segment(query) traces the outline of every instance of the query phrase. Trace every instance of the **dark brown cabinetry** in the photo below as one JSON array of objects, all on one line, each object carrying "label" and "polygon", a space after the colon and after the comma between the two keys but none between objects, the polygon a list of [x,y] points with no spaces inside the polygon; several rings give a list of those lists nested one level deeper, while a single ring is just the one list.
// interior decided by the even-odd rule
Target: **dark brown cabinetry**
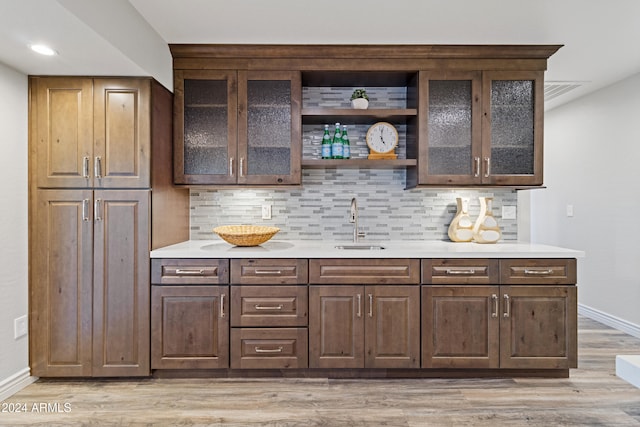
[{"label": "dark brown cabinetry", "polygon": [[41,188],[60,188],[64,187],[85,188],[150,188],[151,124],[150,117],[151,82],[147,79],[103,79],[50,77],[46,78],[32,78],[31,84],[37,120],[33,125],[37,159],[37,185]]},{"label": "dark brown cabinetry", "polygon": [[396,369],[409,375],[426,376],[451,372],[509,372],[556,376],[565,374],[577,364],[576,259],[355,259],[152,259],[152,304],[151,365],[153,369],[238,369],[255,370],[316,369],[340,375],[358,375],[363,369],[371,375],[386,375],[386,369]]},{"label": "dark brown cabinetry", "polygon": [[457,185],[542,185],[542,127],[543,105],[543,71],[518,71],[420,72],[420,87],[423,106],[420,110],[421,133],[419,140],[419,153],[418,184]]},{"label": "dark brown cabinetry", "polygon": [[[417,260],[395,259],[347,259],[310,260],[309,321],[309,366],[315,368],[419,368],[419,322],[420,316],[419,287],[410,285],[419,281],[419,264]],[[322,283],[332,283],[333,285],[316,286]]]},{"label": "dark brown cabinetry", "polygon": [[229,364],[229,284],[229,261],[217,259],[153,259],[152,264],[151,343],[151,369],[200,369],[227,368]]},{"label": "dark brown cabinetry", "polygon": [[303,259],[234,259],[231,263],[232,291],[231,312],[231,367],[241,369],[287,369],[308,367],[308,289],[306,285],[308,278],[308,261]]},{"label": "dark brown cabinetry", "polygon": [[[123,78],[98,78],[30,77],[30,84],[30,244],[30,361],[33,374],[41,377],[64,376],[149,376],[149,250],[154,245],[164,245],[187,239],[188,229],[182,222],[188,211],[188,195],[171,187],[171,177],[164,172],[170,164],[171,94],[151,79]],[[179,221],[166,222],[168,208]]]},{"label": "dark brown cabinetry", "polygon": [[419,368],[419,324],[420,314],[419,287],[402,285],[339,286],[328,286],[310,286],[309,363],[311,368]]},{"label": "dark brown cabinetry", "polygon": [[152,369],[202,369],[225,368],[229,367],[229,323],[228,302],[229,286],[211,286],[196,285],[192,286],[152,286],[152,306],[151,365]]},{"label": "dark brown cabinetry", "polygon": [[[291,108],[291,123],[303,127],[293,140],[299,144],[301,134],[305,144],[296,155],[304,168],[346,167],[407,168],[407,187],[438,185],[538,186],[542,184],[543,76],[549,57],[561,47],[556,45],[489,46],[405,45],[321,45],[315,46],[267,45],[171,45],[176,79],[176,182],[184,184],[273,184],[272,176],[283,175],[270,170],[260,177],[251,177],[245,165],[256,164],[250,160],[251,143],[245,143],[244,138],[251,133],[251,104],[243,91],[252,77],[271,79],[265,70],[289,70],[302,75],[294,84],[302,86],[302,109]],[[398,159],[367,160],[368,149],[361,143],[368,127],[378,121],[390,121],[399,131]],[[321,160],[318,146],[311,142],[322,135],[322,125],[337,122],[348,125],[353,155],[349,160]],[[197,101],[192,103],[186,92],[192,78],[217,80],[220,73],[225,74],[217,90],[222,96],[213,95],[214,90],[198,81]],[[352,109],[349,100],[353,88],[365,87],[370,93],[369,110]],[[202,165],[204,172],[182,170],[191,167],[189,151],[208,154],[194,154],[194,163],[209,156]],[[273,146],[268,155],[284,159]],[[210,153],[214,146],[225,153],[214,156]],[[237,139],[237,148],[226,148],[228,143]],[[262,154],[262,143],[256,142],[255,149]],[[244,119],[245,107],[249,110],[248,121]],[[205,169],[215,164],[215,171]],[[237,166],[240,158],[245,167]],[[212,101],[203,99],[210,94]]]},{"label": "dark brown cabinetry", "polygon": [[299,184],[301,177],[300,165],[301,153],[300,102],[301,94],[300,73],[292,71],[198,70],[175,70],[174,149],[174,180],[178,184]]},{"label": "dark brown cabinetry", "polygon": [[[450,282],[450,278],[426,275],[426,283],[434,284],[422,287],[422,366],[430,368],[501,368],[534,369],[566,369],[577,367],[577,294],[575,284],[575,260],[500,260],[504,286],[495,281],[493,285],[473,285],[472,281],[468,282],[460,281],[461,286],[438,284]],[[530,285],[508,285],[510,272],[525,270],[533,277]],[[478,260],[468,260],[467,272],[478,268]],[[446,263],[446,259],[423,261],[423,267],[427,264],[435,265]],[[478,278],[476,283],[488,283]],[[491,268],[492,261],[488,261],[487,268]]]}]

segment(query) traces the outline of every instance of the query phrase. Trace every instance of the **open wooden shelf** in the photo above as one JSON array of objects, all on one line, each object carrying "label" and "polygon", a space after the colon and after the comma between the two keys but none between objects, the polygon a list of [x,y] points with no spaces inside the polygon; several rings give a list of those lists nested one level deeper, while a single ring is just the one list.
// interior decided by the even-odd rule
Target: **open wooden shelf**
[{"label": "open wooden shelf", "polygon": [[418,162],[414,159],[391,159],[387,160],[383,159],[379,160],[359,159],[303,159],[301,164],[303,168],[314,169],[328,168],[332,167],[349,168],[381,168],[385,169],[398,168],[402,168],[410,166],[416,166]]},{"label": "open wooden shelf", "polygon": [[321,124],[347,120],[349,123],[358,124],[362,124],[371,123],[376,120],[384,120],[396,123],[404,123],[410,118],[417,116],[417,109],[353,109],[347,108],[343,109],[333,108],[302,108],[302,121],[306,124]]}]

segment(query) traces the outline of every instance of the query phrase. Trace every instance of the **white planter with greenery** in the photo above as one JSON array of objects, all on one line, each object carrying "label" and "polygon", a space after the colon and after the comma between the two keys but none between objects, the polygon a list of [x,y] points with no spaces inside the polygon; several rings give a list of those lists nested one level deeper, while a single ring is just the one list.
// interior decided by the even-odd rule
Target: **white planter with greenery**
[{"label": "white planter with greenery", "polygon": [[365,89],[355,89],[351,97],[351,104],[354,109],[368,109],[369,99]]}]

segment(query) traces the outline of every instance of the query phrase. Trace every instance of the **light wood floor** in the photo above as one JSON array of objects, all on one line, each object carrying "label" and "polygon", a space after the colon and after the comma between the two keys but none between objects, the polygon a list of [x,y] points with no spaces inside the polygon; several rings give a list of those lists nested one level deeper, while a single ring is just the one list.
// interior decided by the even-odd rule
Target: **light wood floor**
[{"label": "light wood floor", "polygon": [[[640,426],[640,390],[615,376],[615,354],[640,354],[640,340],[582,317],[579,321],[579,369],[572,370],[568,379],[450,379],[374,380],[301,379],[151,379],[129,381],[37,381],[1,404],[27,403],[27,413],[0,413],[0,426],[30,425],[56,426],[85,425],[113,426],[184,425],[245,426],[250,425],[291,426]],[[34,412],[34,404],[45,413]],[[49,412],[57,407],[60,412]]]}]

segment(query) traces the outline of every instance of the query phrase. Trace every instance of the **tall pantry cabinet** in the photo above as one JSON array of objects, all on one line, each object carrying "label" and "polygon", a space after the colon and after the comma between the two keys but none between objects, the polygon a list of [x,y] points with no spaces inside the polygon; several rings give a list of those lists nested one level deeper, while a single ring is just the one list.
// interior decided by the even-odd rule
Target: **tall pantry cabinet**
[{"label": "tall pantry cabinet", "polygon": [[172,187],[171,148],[172,123],[172,94],[152,79],[139,78],[30,77],[30,208],[30,359],[32,375],[45,377],[68,376],[149,376],[150,279],[149,250],[188,239],[188,191]]}]

